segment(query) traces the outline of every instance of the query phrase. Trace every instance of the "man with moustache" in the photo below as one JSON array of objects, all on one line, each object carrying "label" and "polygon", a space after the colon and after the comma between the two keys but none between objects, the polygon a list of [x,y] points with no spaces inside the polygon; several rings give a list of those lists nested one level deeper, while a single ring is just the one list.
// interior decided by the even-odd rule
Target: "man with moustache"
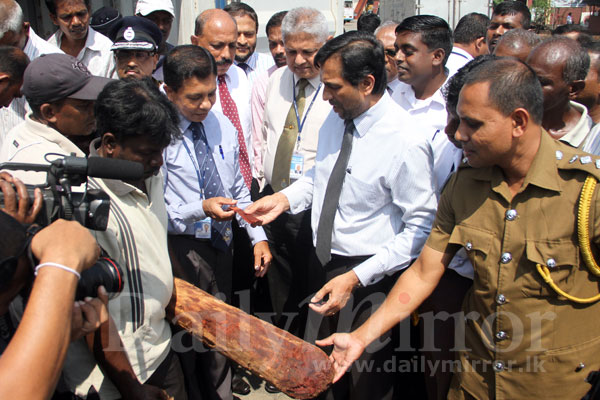
[{"label": "man with moustache", "polygon": [[144,77],[151,77],[159,58],[157,44],[161,42],[162,35],[156,24],[146,18],[135,16],[127,16],[118,21],[112,29],[111,39],[115,42],[111,48],[116,61],[117,73],[120,79],[131,78],[140,79]]},{"label": "man with moustache", "polygon": [[49,43],[59,48],[65,53],[77,58],[86,66],[93,75],[109,78],[115,76],[115,64],[110,50],[112,43],[108,38],[89,27],[90,15],[90,7],[89,0],[46,0],[45,4],[49,10],[51,21],[60,28],[48,39]]},{"label": "man with moustache", "polygon": [[258,17],[254,9],[248,5],[242,2],[232,2],[224,8],[235,20],[237,26],[238,34],[236,46],[235,61],[236,65],[243,69],[247,76],[252,87],[258,77],[274,65],[272,58],[268,54],[258,53],[256,50],[258,27]]},{"label": "man with moustache", "polygon": [[[313,290],[320,289],[310,301],[310,309],[319,315],[308,324],[321,322],[319,336],[339,329],[346,330],[363,322],[377,305],[380,294],[385,293],[394,281],[389,275],[408,266],[419,253],[429,232],[437,204],[432,182],[432,147],[423,135],[402,133],[416,131],[405,111],[392,100],[386,90],[386,76],[383,47],[371,33],[351,31],[328,41],[317,53],[314,64],[320,71],[324,99],[334,106],[320,129],[315,165],[301,178],[279,192],[262,198],[246,209],[247,213],[257,218],[260,224],[267,224],[286,211],[296,213],[312,206],[311,224],[314,245],[307,273]],[[391,342],[388,338],[379,343],[376,351],[364,355],[363,361],[374,368],[371,372],[354,370],[319,398],[328,399],[392,399],[395,375],[384,372],[381,364],[390,359]],[[314,340],[315,331],[307,334]]]},{"label": "man with moustache", "polygon": [[531,14],[529,9],[525,3],[520,1],[504,1],[496,5],[493,10],[492,17],[487,29],[486,38],[489,53],[493,54],[495,48],[499,40],[503,34],[512,29],[520,28],[525,30],[529,29],[531,21]]}]

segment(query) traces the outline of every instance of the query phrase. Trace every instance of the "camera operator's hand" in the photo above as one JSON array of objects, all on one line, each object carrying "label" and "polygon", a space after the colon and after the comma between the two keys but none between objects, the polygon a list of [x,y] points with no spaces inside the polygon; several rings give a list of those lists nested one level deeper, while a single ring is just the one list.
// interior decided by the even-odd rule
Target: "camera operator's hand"
[{"label": "camera operator's hand", "polygon": [[99,246],[94,238],[89,231],[76,221],[68,221],[59,219],[38,232],[33,238],[31,244],[31,250],[38,260],[42,263],[47,261],[63,264],[80,272],[92,266],[98,259],[100,252]]},{"label": "camera operator's hand", "polygon": [[109,317],[107,306],[108,300],[108,294],[103,286],[99,286],[98,289],[98,298],[85,298],[84,301],[76,301],[73,308],[71,332],[71,341],[74,341],[95,331],[101,326],[101,324],[107,321]]},{"label": "camera operator's hand", "polygon": [[[0,172],[0,189],[4,196],[4,206],[2,210],[20,222],[28,224],[33,223],[40,211],[42,206],[42,194],[39,188],[35,188],[33,203],[30,208],[30,201],[28,192],[24,183],[17,178],[12,177],[8,172]],[[17,202],[17,194],[19,199]]]}]

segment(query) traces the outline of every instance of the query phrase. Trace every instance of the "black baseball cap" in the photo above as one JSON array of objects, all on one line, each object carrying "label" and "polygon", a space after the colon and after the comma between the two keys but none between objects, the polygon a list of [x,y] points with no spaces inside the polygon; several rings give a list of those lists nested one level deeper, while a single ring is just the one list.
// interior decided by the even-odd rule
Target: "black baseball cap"
[{"label": "black baseball cap", "polygon": [[110,50],[133,50],[156,51],[162,40],[162,33],[155,23],[146,18],[137,16],[127,16],[118,21],[112,29],[109,37],[114,43]]},{"label": "black baseball cap", "polygon": [[111,79],[92,75],[83,63],[70,55],[56,53],[43,55],[32,61],[25,70],[21,92],[28,98],[46,103],[50,103],[67,98],[86,100],[95,100],[104,87]]},{"label": "black baseball cap", "polygon": [[92,14],[90,21],[90,26],[95,30],[101,33],[107,37],[112,28],[117,21],[123,18],[119,11],[113,8],[107,7],[102,7]]}]

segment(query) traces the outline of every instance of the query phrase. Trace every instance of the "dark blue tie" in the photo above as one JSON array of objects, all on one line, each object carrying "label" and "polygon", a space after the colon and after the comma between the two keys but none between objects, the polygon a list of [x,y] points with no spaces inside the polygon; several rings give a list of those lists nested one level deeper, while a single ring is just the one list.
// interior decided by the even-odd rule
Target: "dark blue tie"
[{"label": "dark blue tie", "polygon": [[[189,126],[193,134],[194,146],[203,183],[204,195],[205,199],[216,197],[226,197],[225,193],[212,153],[208,144],[204,129],[202,123],[194,122]],[[214,247],[223,251],[227,251],[232,239],[231,221],[218,221],[212,220],[211,241]]]}]

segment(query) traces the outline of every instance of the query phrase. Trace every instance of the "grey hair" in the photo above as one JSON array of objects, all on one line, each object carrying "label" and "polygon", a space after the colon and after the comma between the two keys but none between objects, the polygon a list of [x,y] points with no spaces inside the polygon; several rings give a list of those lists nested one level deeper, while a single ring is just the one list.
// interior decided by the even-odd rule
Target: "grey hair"
[{"label": "grey hair", "polygon": [[24,19],[22,10],[20,6],[16,1],[13,1],[8,4],[4,3],[0,3],[0,15],[4,15],[7,17],[0,19],[0,39],[8,32],[18,32],[22,28]]},{"label": "grey hair", "polygon": [[318,41],[324,43],[327,39],[329,35],[328,26],[326,18],[319,10],[309,7],[299,7],[290,10],[283,19],[281,27],[283,41],[285,42],[288,36],[300,33],[304,33],[314,37]]},{"label": "grey hair", "polygon": [[397,22],[390,20],[384,22],[374,31],[374,35],[377,35],[382,29],[393,26],[394,27],[395,27],[399,24]]}]

